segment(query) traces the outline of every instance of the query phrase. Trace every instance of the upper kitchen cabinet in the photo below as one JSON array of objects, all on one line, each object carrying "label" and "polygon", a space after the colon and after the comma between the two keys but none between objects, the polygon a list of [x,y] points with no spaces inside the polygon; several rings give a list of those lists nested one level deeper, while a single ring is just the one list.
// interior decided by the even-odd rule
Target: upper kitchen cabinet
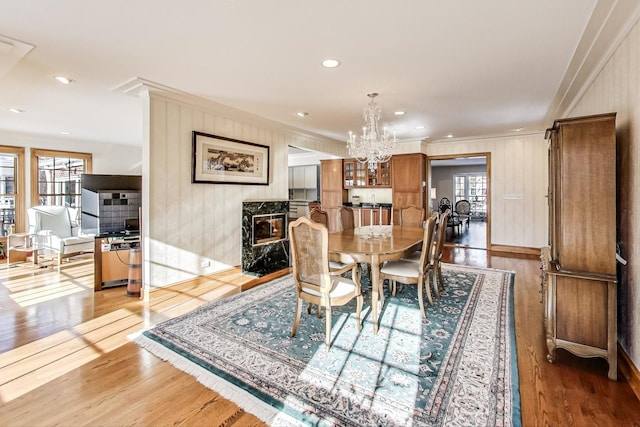
[{"label": "upper kitchen cabinet", "polygon": [[399,224],[399,211],[403,208],[411,206],[422,208],[426,208],[426,199],[425,195],[426,179],[426,156],[421,153],[416,153],[412,154],[402,154],[393,156],[391,162],[391,185],[393,189],[392,200],[394,215],[394,223]]},{"label": "upper kitchen cabinet", "polygon": [[305,166],[289,166],[289,200],[298,200],[313,201],[318,200],[319,179],[318,166],[316,165],[309,165]]},{"label": "upper kitchen cabinet", "polygon": [[370,187],[381,188],[387,188],[391,187],[391,166],[390,162],[379,163],[374,171],[369,170],[367,163],[361,163],[355,159],[346,159],[343,161],[344,167],[344,188],[366,188]]}]

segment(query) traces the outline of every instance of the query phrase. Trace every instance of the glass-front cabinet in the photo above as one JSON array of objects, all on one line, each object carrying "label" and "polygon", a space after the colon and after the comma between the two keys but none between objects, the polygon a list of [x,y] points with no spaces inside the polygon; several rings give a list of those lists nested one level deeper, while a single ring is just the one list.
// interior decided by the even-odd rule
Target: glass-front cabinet
[{"label": "glass-front cabinet", "polygon": [[345,160],[343,163],[344,169],[343,173],[344,179],[344,187],[347,188],[353,187],[355,182],[355,166],[354,161],[349,160]]},{"label": "glass-front cabinet", "polygon": [[370,180],[368,185],[377,186],[384,186],[391,187],[390,166],[390,162],[378,163],[377,170],[373,172],[369,171]]},{"label": "glass-front cabinet", "polygon": [[375,187],[391,187],[390,170],[390,162],[380,163],[374,171],[369,170],[367,163],[361,163],[354,159],[345,159],[343,163],[344,165],[344,188]]}]

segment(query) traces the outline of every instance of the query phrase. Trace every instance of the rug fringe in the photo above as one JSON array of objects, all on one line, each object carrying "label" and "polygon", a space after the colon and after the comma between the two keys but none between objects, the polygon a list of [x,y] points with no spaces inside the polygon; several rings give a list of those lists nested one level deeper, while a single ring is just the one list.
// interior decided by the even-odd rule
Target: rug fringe
[{"label": "rug fringe", "polygon": [[131,337],[135,343],[149,351],[160,359],[169,363],[178,369],[194,377],[202,384],[206,387],[218,393],[223,397],[231,401],[247,412],[251,413],[264,422],[273,426],[296,426],[301,425],[299,421],[260,400],[244,390],[232,384],[171,350],[141,334]]}]

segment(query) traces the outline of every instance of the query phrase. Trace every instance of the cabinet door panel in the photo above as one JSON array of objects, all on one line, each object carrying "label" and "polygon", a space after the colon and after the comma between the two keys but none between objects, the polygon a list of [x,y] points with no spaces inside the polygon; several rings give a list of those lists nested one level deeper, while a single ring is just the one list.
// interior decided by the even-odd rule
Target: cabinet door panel
[{"label": "cabinet door panel", "polygon": [[616,188],[615,131],[614,122],[597,122],[562,126],[558,140],[559,164],[555,198],[556,208],[556,240],[558,260],[563,269],[615,274],[615,236]]},{"label": "cabinet door panel", "polygon": [[315,166],[306,166],[304,169],[304,188],[316,188],[317,182],[317,167]]},{"label": "cabinet door panel", "polygon": [[293,167],[293,187],[296,188],[305,188],[304,167]]},{"label": "cabinet door panel", "polygon": [[577,278],[558,276],[556,280],[556,316],[557,338],[600,348],[607,348],[607,282],[602,282]]}]

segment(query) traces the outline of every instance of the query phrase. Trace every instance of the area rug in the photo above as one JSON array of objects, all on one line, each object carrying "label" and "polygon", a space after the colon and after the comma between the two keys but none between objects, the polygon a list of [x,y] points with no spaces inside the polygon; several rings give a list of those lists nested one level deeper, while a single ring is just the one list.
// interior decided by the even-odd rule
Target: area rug
[{"label": "area rug", "polygon": [[362,331],[357,330],[353,304],[333,310],[332,345],[328,352],[324,343],[324,319],[304,311],[296,337],[290,337],[294,311],[295,293],[293,279],[288,276],[200,308],[190,313],[164,322],[140,334],[135,341],[156,355],[195,377],[202,383],[271,425],[358,426],[451,426],[458,425],[521,426],[513,309],[514,273],[506,271],[447,265],[442,267],[446,290],[433,306],[427,306],[427,319],[422,319],[418,305],[416,286],[406,286],[394,297],[387,295],[381,316],[379,333],[374,334],[370,310],[370,291],[366,288]]}]

